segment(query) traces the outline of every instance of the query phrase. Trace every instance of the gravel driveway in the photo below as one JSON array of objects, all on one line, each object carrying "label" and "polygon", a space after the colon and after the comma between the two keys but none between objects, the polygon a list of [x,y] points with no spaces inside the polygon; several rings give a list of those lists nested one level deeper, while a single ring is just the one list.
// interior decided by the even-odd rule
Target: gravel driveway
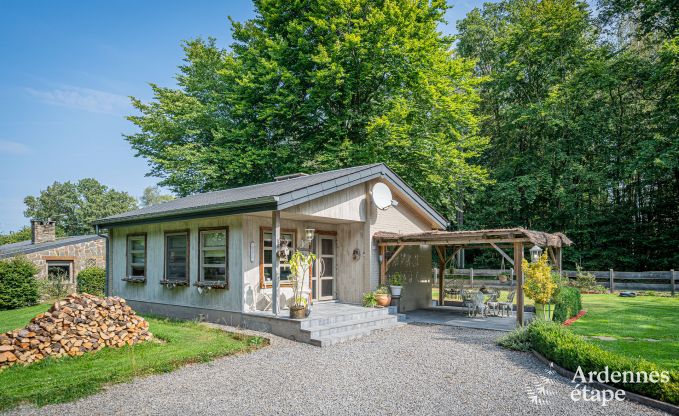
[{"label": "gravel driveway", "polygon": [[[658,415],[664,413],[630,402],[613,402],[604,407],[594,402],[574,402],[569,398],[573,387],[567,380],[556,375],[547,375],[545,366],[528,354],[506,351],[494,345],[494,339],[502,334],[496,332],[446,326],[409,325],[324,349],[274,338],[271,346],[247,355],[229,357],[205,364],[188,366],[172,373],[140,379],[132,383],[113,386],[101,393],[76,402],[37,409],[26,407],[14,410],[13,414],[93,415],[97,414],[164,415],[186,414],[233,415],[269,415],[274,414],[317,415],[358,414],[433,415],[552,415],[556,414],[587,415]],[[537,395],[548,403],[532,404],[527,390],[536,390],[540,385],[545,386],[549,395]]]}]

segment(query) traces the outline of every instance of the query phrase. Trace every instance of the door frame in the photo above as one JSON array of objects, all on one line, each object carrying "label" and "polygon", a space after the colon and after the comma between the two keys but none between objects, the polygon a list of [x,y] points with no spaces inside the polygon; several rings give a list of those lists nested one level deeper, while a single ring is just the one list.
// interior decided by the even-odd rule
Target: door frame
[{"label": "door frame", "polygon": [[[315,275],[311,277],[316,283],[316,295],[313,301],[328,301],[336,299],[337,287],[337,243],[337,234],[334,232],[318,232],[314,239],[314,252],[317,256],[315,268]],[[333,268],[331,276],[321,277],[321,263],[324,258],[333,258]],[[333,288],[331,296],[321,296],[322,290],[322,280],[333,280]],[[322,246],[321,239],[327,239],[333,241],[333,254],[321,254]]]}]

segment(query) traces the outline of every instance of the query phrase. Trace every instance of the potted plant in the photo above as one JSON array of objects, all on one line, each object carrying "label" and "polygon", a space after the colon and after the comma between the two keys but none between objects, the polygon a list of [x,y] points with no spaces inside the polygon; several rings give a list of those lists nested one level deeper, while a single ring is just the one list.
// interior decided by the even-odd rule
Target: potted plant
[{"label": "potted plant", "polygon": [[508,279],[508,274],[506,273],[501,273],[498,275],[498,279],[500,283],[506,283]]},{"label": "potted plant", "polygon": [[290,277],[293,284],[293,300],[289,307],[291,319],[304,319],[306,316],[306,312],[308,301],[303,295],[303,290],[305,286],[306,278],[309,274],[309,269],[317,257],[312,253],[305,254],[300,251],[295,251],[290,258],[289,262],[291,271],[291,275]]},{"label": "potted plant", "polygon": [[547,254],[545,251],[535,263],[529,263],[524,259],[522,263],[522,269],[525,276],[523,287],[526,295],[535,302],[536,315],[537,319],[552,320],[553,314],[553,309],[550,302],[557,286],[552,275],[552,270],[547,260]]},{"label": "potted plant", "polygon": [[389,288],[384,285],[380,285],[374,293],[378,305],[384,307],[390,306],[391,301],[391,296],[389,292]]},{"label": "potted plant", "polygon": [[370,291],[363,294],[362,303],[364,307],[368,307],[373,308],[377,305],[377,301],[376,296],[374,292]]},{"label": "potted plant", "polygon": [[401,295],[403,278],[401,274],[402,273],[397,272],[393,274],[392,274],[389,279],[390,290],[392,295],[398,297]]}]

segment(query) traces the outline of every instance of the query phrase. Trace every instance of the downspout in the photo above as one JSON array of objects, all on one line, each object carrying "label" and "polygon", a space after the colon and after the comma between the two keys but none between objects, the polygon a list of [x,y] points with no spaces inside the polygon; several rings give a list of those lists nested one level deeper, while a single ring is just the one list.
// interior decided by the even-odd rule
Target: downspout
[{"label": "downspout", "polygon": [[105,263],[106,261],[105,268],[105,296],[110,296],[109,290],[110,274],[110,267],[109,238],[108,234],[101,234],[100,232],[99,225],[95,225],[95,233],[99,236],[105,239]]}]

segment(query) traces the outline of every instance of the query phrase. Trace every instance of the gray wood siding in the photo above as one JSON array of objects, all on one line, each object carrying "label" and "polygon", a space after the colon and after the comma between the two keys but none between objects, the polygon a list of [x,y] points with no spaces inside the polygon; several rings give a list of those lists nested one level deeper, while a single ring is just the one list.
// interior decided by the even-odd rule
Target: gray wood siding
[{"label": "gray wood siding", "polygon": [[[190,306],[227,311],[242,311],[242,305],[242,237],[241,218],[237,216],[212,218],[115,228],[111,232],[110,258],[112,295],[119,296],[129,300],[186,306]],[[198,229],[203,228],[228,226],[229,230],[228,250],[229,272],[229,289],[220,289],[202,290],[202,294],[193,284],[198,280]],[[190,229],[189,241],[190,245],[189,264],[190,286],[176,287],[171,289],[160,284],[164,270],[164,231]],[[123,282],[126,272],[126,235],[135,233],[147,233],[147,246],[146,283]]]}]

